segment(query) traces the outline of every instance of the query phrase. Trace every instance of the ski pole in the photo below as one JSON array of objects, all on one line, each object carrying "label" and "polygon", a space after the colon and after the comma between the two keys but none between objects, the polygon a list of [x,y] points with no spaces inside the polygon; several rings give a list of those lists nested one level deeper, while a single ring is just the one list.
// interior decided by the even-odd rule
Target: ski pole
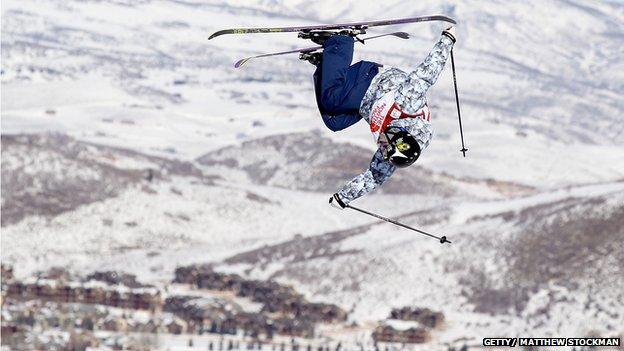
[{"label": "ski pole", "polygon": [[451,241],[447,240],[446,236],[439,237],[418,229],[408,226],[390,218],[385,217],[347,204],[346,207],[368,215],[382,220],[402,227],[419,233],[436,239],[442,244],[446,242],[451,244]]},{"label": "ski pole", "polygon": [[461,138],[462,148],[460,151],[462,152],[464,157],[466,156],[466,151],[469,151],[468,150],[464,145],[464,141],[462,123],[461,118],[460,107],[456,77],[456,73],[454,61],[453,49],[451,49],[450,56],[451,56],[451,60],[453,79],[455,96],[459,123],[460,133]]}]

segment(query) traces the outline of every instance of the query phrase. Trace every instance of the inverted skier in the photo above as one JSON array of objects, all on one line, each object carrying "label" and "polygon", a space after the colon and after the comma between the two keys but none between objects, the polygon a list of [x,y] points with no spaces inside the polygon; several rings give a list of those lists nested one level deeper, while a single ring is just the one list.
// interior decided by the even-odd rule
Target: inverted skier
[{"label": "inverted skier", "polygon": [[425,59],[410,74],[396,68],[384,69],[382,65],[374,62],[364,61],[351,65],[354,47],[354,31],[330,32],[318,32],[312,40],[324,47],[322,52],[301,55],[303,59],[307,60],[317,67],[313,74],[317,104],[325,124],[331,131],[337,131],[347,128],[363,118],[368,122],[378,146],[368,169],[351,180],[329,199],[330,204],[337,204],[343,209],[352,201],[379,187],[389,179],[397,167],[402,168],[412,165],[429,145],[432,137],[431,115],[427,103],[426,94],[428,90],[437,80],[456,40],[454,27],[449,27],[443,31],[440,38]]}]

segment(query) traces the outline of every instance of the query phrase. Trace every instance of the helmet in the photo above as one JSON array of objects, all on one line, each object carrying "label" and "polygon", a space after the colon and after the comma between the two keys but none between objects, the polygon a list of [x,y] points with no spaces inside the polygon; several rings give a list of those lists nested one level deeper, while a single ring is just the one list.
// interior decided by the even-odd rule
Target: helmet
[{"label": "helmet", "polygon": [[421,150],[420,146],[417,141],[405,128],[392,126],[386,129],[383,134],[385,137],[387,145],[384,151],[384,159],[388,161],[395,166],[401,168],[407,167],[414,163],[418,158],[420,156]]}]

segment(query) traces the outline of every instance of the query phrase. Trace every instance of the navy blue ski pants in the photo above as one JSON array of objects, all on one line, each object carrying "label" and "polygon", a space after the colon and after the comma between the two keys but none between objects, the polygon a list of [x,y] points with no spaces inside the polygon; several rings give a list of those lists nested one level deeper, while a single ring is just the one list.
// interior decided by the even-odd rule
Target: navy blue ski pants
[{"label": "navy blue ski pants", "polygon": [[377,73],[379,65],[373,62],[362,61],[350,66],[353,57],[354,39],[348,36],[337,35],[328,39],[324,44],[323,57],[313,76],[314,80],[317,104],[325,124],[331,131],[338,131],[346,128],[358,122],[362,117],[358,112],[363,98],[372,80]]}]

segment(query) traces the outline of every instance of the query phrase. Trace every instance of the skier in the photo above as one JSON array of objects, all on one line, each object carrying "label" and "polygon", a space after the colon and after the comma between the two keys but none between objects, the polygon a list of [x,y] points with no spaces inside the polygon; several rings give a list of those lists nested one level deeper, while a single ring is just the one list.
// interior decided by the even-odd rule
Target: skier
[{"label": "skier", "polygon": [[402,168],[413,164],[428,146],[432,137],[431,117],[426,98],[426,92],[437,80],[456,40],[454,27],[449,27],[443,31],[441,36],[423,62],[419,64],[413,72],[408,73],[396,68],[386,68],[375,62],[363,61],[350,65],[353,57],[355,30],[345,30],[338,32],[316,32],[312,40],[324,47],[322,52],[303,54],[302,58],[316,65],[316,70],[313,74],[317,104],[325,124],[331,131],[337,131],[347,128],[363,118],[368,122],[378,147],[367,170],[350,181],[329,199],[331,205],[337,204],[343,209],[352,201],[366,194],[380,186],[389,179],[397,167]]}]

